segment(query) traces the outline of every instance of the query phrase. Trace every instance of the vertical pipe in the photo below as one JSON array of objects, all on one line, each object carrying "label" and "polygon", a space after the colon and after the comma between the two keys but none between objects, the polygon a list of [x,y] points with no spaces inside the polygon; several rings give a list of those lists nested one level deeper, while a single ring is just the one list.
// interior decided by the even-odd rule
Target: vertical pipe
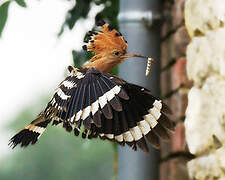
[{"label": "vertical pipe", "polygon": [[[140,59],[131,59],[127,60],[119,66],[119,76],[125,80],[132,83],[145,87],[151,90],[153,95],[159,96],[160,90],[159,77],[160,79],[160,30],[159,26],[152,28],[148,29],[142,21],[120,21],[120,30],[123,35],[128,42],[128,52],[134,52],[142,54],[151,57],[155,59],[151,69],[150,76],[146,77],[145,72],[147,62]],[[155,180],[159,179],[159,151],[149,146],[149,153],[144,153],[139,150],[135,152],[128,147],[122,147],[118,146],[118,164],[118,180]],[[142,13],[142,12],[151,10],[152,11],[159,12],[160,10],[161,0],[120,0],[120,13],[129,12],[134,12],[136,11]]]}]

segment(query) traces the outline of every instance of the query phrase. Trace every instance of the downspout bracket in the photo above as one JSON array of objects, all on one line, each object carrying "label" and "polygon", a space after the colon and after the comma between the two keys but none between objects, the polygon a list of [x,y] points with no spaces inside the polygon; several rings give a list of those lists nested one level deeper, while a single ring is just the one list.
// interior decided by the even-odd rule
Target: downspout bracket
[{"label": "downspout bracket", "polygon": [[121,23],[141,23],[139,22],[144,21],[149,27],[153,26],[155,22],[160,20],[162,19],[162,15],[159,13],[151,11],[126,11],[128,12],[123,12],[119,13],[118,17],[118,21]]}]

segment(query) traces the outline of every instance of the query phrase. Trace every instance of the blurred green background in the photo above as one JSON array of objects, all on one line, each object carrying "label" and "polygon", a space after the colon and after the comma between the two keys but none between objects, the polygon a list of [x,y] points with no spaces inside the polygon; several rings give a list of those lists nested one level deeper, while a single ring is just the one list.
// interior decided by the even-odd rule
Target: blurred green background
[{"label": "blurred green background", "polygon": [[[45,133],[41,137],[37,144],[22,149],[18,147],[13,150],[14,151],[11,155],[1,160],[0,173],[0,180],[37,180],[44,179],[48,180],[55,179],[53,180],[74,179],[91,179],[95,180],[106,179],[111,179],[113,172],[113,160],[114,152],[113,145],[109,142],[98,140],[99,139],[93,140],[83,139],[80,137],[76,137],[71,133],[66,132],[60,125],[56,126],[49,126]],[[7,128],[15,130],[21,129],[24,125],[29,123],[33,119],[35,118],[34,112],[44,106],[47,102],[47,98],[41,98],[40,102],[34,104],[26,108],[20,113],[16,117],[13,121]]]},{"label": "blurred green background", "polygon": [[[74,179],[78,180],[83,179],[101,180],[110,179],[115,179],[116,170],[114,166],[117,150],[115,145],[109,142],[97,139],[91,140],[85,139],[85,140],[80,137],[76,137],[71,133],[67,133],[60,125],[55,127],[49,126],[36,145],[21,149],[22,148],[15,148],[9,156],[1,157],[0,164],[0,180],[38,180],[43,179],[48,180],[55,179],[53,180]],[[83,18],[87,18],[88,12],[90,11],[92,4],[99,5],[103,5],[104,7],[95,17],[95,21],[104,19],[116,28],[118,28],[117,17],[119,9],[119,0],[76,0],[74,6],[68,11],[64,22],[59,30],[58,36],[61,36],[65,27],[73,29],[77,21]],[[26,107],[18,114],[14,115],[14,119],[3,129],[8,129],[12,132],[15,133],[33,120],[41,108],[44,108],[50,98],[50,94],[40,98],[39,102],[35,102],[28,107]],[[13,1],[7,1],[0,6],[0,37],[4,29],[6,23],[7,25],[8,8]],[[72,54],[77,66],[81,65],[86,60],[91,57],[91,54],[87,54],[81,51],[77,51],[73,50]],[[27,7],[25,0],[16,0],[14,1],[23,8]],[[113,69],[113,73],[117,74],[117,69]]]}]

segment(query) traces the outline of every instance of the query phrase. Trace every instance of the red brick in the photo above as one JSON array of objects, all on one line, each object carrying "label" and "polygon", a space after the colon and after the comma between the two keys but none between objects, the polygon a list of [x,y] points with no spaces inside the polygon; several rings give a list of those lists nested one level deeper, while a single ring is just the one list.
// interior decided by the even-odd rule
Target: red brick
[{"label": "red brick", "polygon": [[179,88],[181,85],[185,83],[185,81],[188,81],[186,70],[186,58],[182,57],[183,58],[179,58],[174,65],[172,69],[172,80],[173,78],[172,88],[175,89]]},{"label": "red brick", "polygon": [[170,41],[171,41],[169,38],[168,40],[161,43],[161,62],[160,60],[161,64],[161,68],[162,68],[168,65],[168,62],[169,64],[172,58],[173,60],[173,57],[172,52],[170,47],[171,43]]},{"label": "red brick", "polygon": [[[165,70],[161,74],[161,91],[162,97],[169,93],[177,89],[174,94],[170,97],[163,101],[173,110],[173,114],[168,117],[175,122],[178,123],[175,129],[175,131],[171,136],[170,142],[161,142],[161,157],[163,158],[168,157],[171,153],[180,152],[184,151],[187,152],[187,147],[185,139],[185,131],[183,123],[181,119],[185,116],[185,113],[187,105],[187,93],[182,90],[185,88],[180,88],[181,84],[187,87],[191,87],[193,83],[188,80],[186,72],[186,61],[185,57],[187,44],[191,41],[184,26],[184,4],[185,0],[164,0],[164,8],[163,12],[165,19],[161,32],[162,37],[164,37],[171,33],[165,40],[164,38],[161,47],[161,68],[166,67],[171,61],[175,59],[176,63]],[[174,157],[171,159],[167,159],[165,162],[161,163],[160,170],[160,180],[189,180],[186,166],[187,160],[181,157]]]},{"label": "red brick", "polygon": [[179,58],[186,55],[186,48],[189,42],[190,42],[190,38],[185,27],[186,26],[183,26],[178,29],[177,29],[176,33],[173,34],[172,39],[172,51],[173,57],[178,58]]},{"label": "red brick", "polygon": [[170,175],[170,169],[169,162],[164,162],[160,164],[160,180],[170,180],[170,177],[169,179]]},{"label": "red brick", "polygon": [[167,32],[171,30],[172,26],[172,22],[170,16],[171,18],[171,13],[173,5],[174,4],[170,2],[172,1],[164,1],[163,7],[163,11],[162,11],[164,18],[165,16],[164,20],[164,24],[167,24],[169,28],[167,28]]},{"label": "red brick", "polygon": [[169,164],[170,172],[170,178],[169,176],[168,180],[189,180],[187,169],[186,165],[187,161],[186,159],[179,157],[181,158],[175,158],[170,160]]},{"label": "red brick", "polygon": [[171,160],[161,163],[160,168],[160,180],[189,180],[188,174],[186,166],[187,161],[186,159],[181,157],[176,157],[178,158],[169,159]]},{"label": "red brick", "polygon": [[183,123],[178,123],[176,126],[175,130],[171,137],[171,146],[172,152],[176,152],[185,151],[187,150],[186,146],[187,146],[185,138],[185,128]]},{"label": "red brick", "polygon": [[190,41],[190,39],[185,28],[183,26],[180,28],[173,34],[164,41],[162,42],[161,47],[161,68],[163,68],[168,65],[169,62],[174,59],[178,59],[186,55],[186,48],[188,44]]},{"label": "red brick", "polygon": [[185,116],[185,112],[187,107],[188,100],[187,99],[187,94],[180,92],[178,92],[174,94],[170,97],[169,102],[169,106],[171,109],[173,113],[170,117],[172,121],[177,122],[181,121],[181,119]]},{"label": "red brick", "polygon": [[171,30],[171,25],[170,27],[169,23],[163,23],[161,27],[161,37],[165,37],[170,30]]},{"label": "red brick", "polygon": [[164,38],[167,37],[174,31],[172,26],[172,22],[170,16],[171,16],[169,10],[164,11],[166,10],[163,11],[164,15],[165,19],[164,17],[164,22],[161,27],[161,35],[162,39],[166,39]]},{"label": "red brick", "polygon": [[160,59],[161,67],[163,67],[168,64],[168,50],[167,45],[168,47],[167,42],[162,42],[161,45],[161,58]]},{"label": "red brick", "polygon": [[179,90],[179,95],[181,100],[180,101],[180,106],[179,104],[180,109],[179,107],[180,113],[180,117],[178,118],[181,118],[185,116],[186,111],[188,103],[188,98],[187,91],[185,92],[182,91],[182,89]]},{"label": "red brick", "polygon": [[185,128],[183,122],[180,122],[176,125],[175,130],[175,131],[170,133],[170,141],[168,142],[161,141],[160,143],[160,147],[161,151],[160,150],[161,158],[163,159],[170,155],[171,153],[182,152],[187,152],[189,151],[187,145],[185,137]]},{"label": "red brick", "polygon": [[186,71],[186,58],[184,57],[182,57],[178,59],[174,65],[172,69],[172,75],[171,73],[172,79],[172,89],[176,89],[182,86],[180,85],[183,85],[185,87],[189,88],[193,86],[193,82],[188,79]]},{"label": "red brick", "polygon": [[169,10],[167,11],[171,12],[171,9],[173,5],[173,1],[172,3],[173,0],[164,0],[163,9],[165,11]]},{"label": "red brick", "polygon": [[165,158],[170,154],[171,154],[172,150],[171,147],[171,143],[172,135],[170,136],[171,138],[169,142],[162,141],[161,139],[160,144],[160,154],[162,159]]},{"label": "red brick", "polygon": [[163,97],[172,91],[178,89],[179,90],[167,99],[167,105],[172,109],[173,113],[170,117],[172,120],[176,122],[181,120],[185,115],[185,113],[188,101],[187,100],[187,92],[183,91],[182,92],[183,88],[177,89],[182,85],[186,87],[192,87],[192,82],[187,79],[186,72],[186,59],[184,58],[180,58],[172,68],[165,71],[161,73],[161,77],[160,81],[161,85],[161,93],[162,97]]},{"label": "red brick", "polygon": [[[175,128],[175,131],[170,134],[171,139],[169,140],[171,141],[167,142],[161,141],[160,144],[161,149],[160,154],[161,152],[161,157],[163,158],[167,157],[170,153],[174,152],[183,151],[188,151],[187,146],[185,139],[185,131],[184,126],[182,121],[181,123],[180,116],[181,112],[178,111],[180,111],[178,107],[176,111],[174,111],[173,115],[169,115],[169,118],[173,121],[177,123],[178,123]],[[167,101],[163,101],[166,102],[171,108],[171,104],[168,103],[168,99]],[[178,104],[179,106],[180,102],[178,100],[176,104]],[[172,107],[174,107],[173,105]]]},{"label": "red brick", "polygon": [[163,71],[160,75],[160,80],[161,94],[163,97],[168,93],[170,92],[172,88],[171,87],[171,70],[169,69],[165,71]]},{"label": "red brick", "polygon": [[177,52],[175,52],[176,48],[175,50],[175,44],[174,44],[175,42],[174,41],[179,38],[176,37],[176,39],[174,39],[174,35],[177,33],[175,32],[173,33],[165,39],[163,41],[161,45],[161,58],[166,58],[167,60],[166,64],[162,63],[163,68],[167,63],[168,61],[169,63],[170,59],[172,59],[176,57]]},{"label": "red brick", "polygon": [[184,10],[185,0],[175,0],[172,8],[172,14],[171,12],[172,18],[172,22],[174,23],[172,23],[174,28],[182,24],[184,24]]}]

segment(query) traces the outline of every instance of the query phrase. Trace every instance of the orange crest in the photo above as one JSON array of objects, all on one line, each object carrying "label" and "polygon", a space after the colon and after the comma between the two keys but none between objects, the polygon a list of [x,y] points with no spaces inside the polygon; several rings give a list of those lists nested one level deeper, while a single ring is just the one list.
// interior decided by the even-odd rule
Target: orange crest
[{"label": "orange crest", "polygon": [[127,47],[127,43],[121,33],[116,30],[111,28],[111,26],[103,21],[99,23],[96,25],[100,26],[100,32],[90,31],[89,30],[87,38],[84,42],[88,43],[88,44],[83,46],[83,49],[89,51],[93,52],[96,54],[111,52],[111,51],[116,50],[122,52],[126,52]]}]

